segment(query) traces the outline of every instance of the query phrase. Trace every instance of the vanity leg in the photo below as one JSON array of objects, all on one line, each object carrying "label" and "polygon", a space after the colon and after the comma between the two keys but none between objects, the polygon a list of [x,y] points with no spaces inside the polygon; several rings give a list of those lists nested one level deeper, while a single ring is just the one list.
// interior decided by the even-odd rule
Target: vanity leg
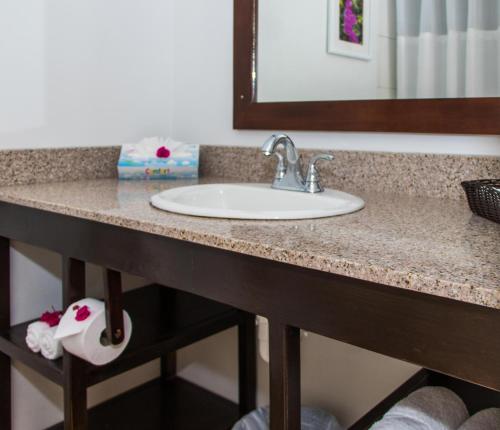
[{"label": "vanity leg", "polygon": [[269,324],[270,356],[270,430],[300,430],[300,413],[301,403],[300,380],[300,329],[284,325],[270,320]]},{"label": "vanity leg", "polygon": [[[0,237],[0,330],[7,330],[10,326],[10,241],[6,238]],[[11,362],[10,357],[0,352],[0,419],[1,427],[7,430],[11,429]]]},{"label": "vanity leg", "polygon": [[239,371],[239,412],[241,417],[252,411],[256,408],[257,373],[256,364],[256,338],[255,315],[245,313],[242,321],[238,326],[238,349]]},{"label": "vanity leg", "polygon": [[[169,288],[163,288],[161,291],[161,295],[162,305],[165,310],[165,314],[166,322],[168,327],[175,327],[175,319],[178,293],[176,290]],[[161,366],[161,376],[164,381],[167,381],[173,378],[177,375],[177,355],[176,351],[170,351],[162,356],[160,360]]]},{"label": "vanity leg", "polygon": [[161,375],[163,380],[167,380],[171,379],[175,377],[177,373],[177,360],[176,351],[172,351],[165,354],[161,357]]},{"label": "vanity leg", "polygon": [[[65,351],[63,359],[64,379],[64,430],[87,430],[87,391],[86,370],[87,364],[82,360],[72,355]],[[85,297],[85,263],[81,261],[69,258],[63,258],[63,302],[64,308]]]}]

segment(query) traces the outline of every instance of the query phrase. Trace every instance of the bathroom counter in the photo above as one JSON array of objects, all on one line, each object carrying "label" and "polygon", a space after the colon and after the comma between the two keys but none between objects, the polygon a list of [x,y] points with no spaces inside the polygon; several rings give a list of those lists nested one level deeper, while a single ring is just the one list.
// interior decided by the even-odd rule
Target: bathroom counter
[{"label": "bathroom counter", "polygon": [[[464,201],[372,193],[353,192],[366,200],[366,208],[357,213],[326,219],[297,221],[246,221],[200,218],[173,214],[157,210],[149,205],[149,196],[171,187],[192,184],[194,181],[172,182],[120,182],[114,179],[103,179],[71,182],[0,187],[1,201],[113,225],[253,256],[393,287],[405,289],[500,310],[500,225],[472,215]],[[205,183],[225,181],[214,178],[201,181]]]},{"label": "bathroom counter", "polygon": [[[63,255],[66,295],[76,288],[81,291],[85,263],[93,263],[109,270],[140,276],[152,282],[236,308],[248,315],[261,315],[269,319],[270,380],[272,404],[298,409],[296,403],[300,396],[300,328],[308,331],[496,390],[500,392],[500,337],[500,277],[500,225],[472,216],[464,201],[358,192],[344,188],[366,199],[366,208],[357,213],[328,219],[297,221],[246,221],[200,218],[172,214],[151,208],[148,197],[169,187],[192,184],[194,182],[120,182],[115,179],[95,179],[61,183],[0,186],[0,276],[0,320],[7,329],[8,309],[10,305],[9,248],[11,241],[21,241]],[[209,176],[201,182],[220,182],[217,178]],[[11,369],[6,363],[0,370],[6,375]],[[248,358],[255,354],[251,347],[247,349]]]},{"label": "bathroom counter", "polygon": [[[423,367],[500,392],[500,281],[500,226],[472,215],[464,200],[459,181],[498,175],[500,158],[448,156],[422,154],[336,153],[337,163],[324,163],[324,186],[353,193],[365,199],[367,207],[358,213],[326,219],[297,221],[243,221],[189,217],[160,211],[149,206],[149,197],[169,187],[190,185],[194,182],[120,182],[115,179],[119,147],[63,149],[0,151],[0,234],[0,330],[10,333],[11,282],[9,274],[12,241],[19,241],[62,255],[64,303],[69,304],[85,295],[85,265],[89,262],[106,269],[109,295],[121,301],[115,284],[111,294],[110,273],[122,272],[142,277],[151,282],[238,309],[250,323],[238,331],[244,337],[253,335],[253,315],[262,315],[269,320],[270,400],[277,417],[275,428],[297,428],[298,418],[288,416],[300,408],[300,329]],[[203,182],[267,182],[274,172],[275,160],[263,159],[258,148],[202,147],[199,156]],[[65,404],[77,407],[67,413],[76,423],[87,407],[84,396],[77,403],[79,378],[77,362],[66,356],[62,367],[77,365],[76,379],[65,379],[65,385],[73,388]],[[247,379],[246,387],[253,392],[252,371],[246,372],[244,363],[255,362],[255,342],[240,342],[240,375]],[[32,355],[14,354],[16,345],[5,336],[2,351],[32,367]],[[10,382],[0,394],[2,423],[10,417]],[[7,382],[11,373],[10,360],[0,353],[0,379]],[[240,388],[240,400],[252,399]]]}]

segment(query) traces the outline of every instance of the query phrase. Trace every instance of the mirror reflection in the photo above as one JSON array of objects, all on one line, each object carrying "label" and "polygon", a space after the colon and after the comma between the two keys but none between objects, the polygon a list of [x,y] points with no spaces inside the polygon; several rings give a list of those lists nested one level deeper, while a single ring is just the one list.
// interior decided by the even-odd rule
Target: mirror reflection
[{"label": "mirror reflection", "polygon": [[500,0],[260,0],[259,5],[258,28],[257,86],[259,102],[343,100],[488,97],[500,97]]}]

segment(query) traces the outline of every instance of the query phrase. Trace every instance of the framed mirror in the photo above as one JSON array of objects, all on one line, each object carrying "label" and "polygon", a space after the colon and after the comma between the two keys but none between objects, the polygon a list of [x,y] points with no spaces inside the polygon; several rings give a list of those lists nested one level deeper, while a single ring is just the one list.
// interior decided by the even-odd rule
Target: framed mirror
[{"label": "framed mirror", "polygon": [[234,128],[239,129],[300,130],[482,134],[500,134],[500,0],[314,0],[234,0]]}]

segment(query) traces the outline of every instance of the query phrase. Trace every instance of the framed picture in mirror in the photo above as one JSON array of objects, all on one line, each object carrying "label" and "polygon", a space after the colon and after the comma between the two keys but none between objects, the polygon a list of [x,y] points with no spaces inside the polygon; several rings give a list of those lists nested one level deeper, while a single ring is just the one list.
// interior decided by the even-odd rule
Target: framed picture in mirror
[{"label": "framed picture in mirror", "polygon": [[371,10],[372,4],[372,0],[328,0],[328,53],[366,60],[370,60],[372,55],[371,49],[372,45],[372,33],[376,26],[372,21],[372,15]]}]

